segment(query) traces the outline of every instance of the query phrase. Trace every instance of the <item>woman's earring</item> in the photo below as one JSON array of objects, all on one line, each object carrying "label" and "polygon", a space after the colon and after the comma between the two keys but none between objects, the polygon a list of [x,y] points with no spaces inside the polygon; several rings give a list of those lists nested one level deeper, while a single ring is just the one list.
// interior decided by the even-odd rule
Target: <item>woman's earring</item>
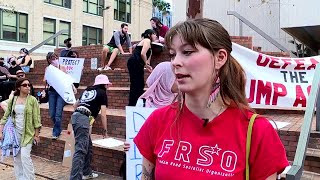
[{"label": "woman's earring", "polygon": [[208,104],[207,102],[207,107],[208,109],[211,105],[216,99],[217,98],[220,91],[220,80],[221,79],[217,78],[217,81],[214,83],[212,92],[211,93],[209,97]]}]

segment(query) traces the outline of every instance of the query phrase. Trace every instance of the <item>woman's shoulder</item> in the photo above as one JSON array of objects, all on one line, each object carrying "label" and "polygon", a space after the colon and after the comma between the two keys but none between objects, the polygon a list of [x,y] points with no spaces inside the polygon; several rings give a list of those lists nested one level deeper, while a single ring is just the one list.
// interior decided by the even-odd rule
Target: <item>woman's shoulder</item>
[{"label": "woman's shoulder", "polygon": [[29,99],[29,102],[30,100],[33,104],[33,102],[37,102],[38,104],[38,100],[33,96],[29,94],[27,98]]},{"label": "woman's shoulder", "polygon": [[155,119],[163,121],[164,119],[166,120],[170,120],[175,118],[178,107],[176,103],[173,104],[169,105],[168,105],[161,108],[159,108],[153,111],[154,112],[150,115],[153,117],[157,117]]}]

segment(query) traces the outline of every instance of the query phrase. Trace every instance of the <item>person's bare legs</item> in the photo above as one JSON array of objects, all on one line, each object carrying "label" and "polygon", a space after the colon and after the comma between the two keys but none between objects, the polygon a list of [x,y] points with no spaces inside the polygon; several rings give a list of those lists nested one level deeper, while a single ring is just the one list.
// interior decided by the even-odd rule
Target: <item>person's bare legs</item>
[{"label": "person's bare legs", "polygon": [[114,48],[111,55],[109,60],[106,66],[104,67],[110,67],[113,62],[118,54],[119,50],[118,48]]},{"label": "person's bare legs", "polygon": [[103,47],[102,55],[101,60],[100,64],[101,62],[101,67],[104,68],[105,67],[105,63],[107,55],[109,52],[109,48],[107,47]]}]

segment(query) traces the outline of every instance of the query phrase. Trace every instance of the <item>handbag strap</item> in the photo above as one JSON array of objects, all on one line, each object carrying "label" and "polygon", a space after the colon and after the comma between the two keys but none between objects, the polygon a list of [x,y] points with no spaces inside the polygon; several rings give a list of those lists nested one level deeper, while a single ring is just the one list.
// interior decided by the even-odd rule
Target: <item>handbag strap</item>
[{"label": "handbag strap", "polygon": [[253,125],[255,120],[258,115],[259,114],[253,114],[250,119],[250,120],[247,132],[246,147],[246,170],[245,174],[246,176],[246,180],[249,180],[249,158],[251,145],[252,131]]}]

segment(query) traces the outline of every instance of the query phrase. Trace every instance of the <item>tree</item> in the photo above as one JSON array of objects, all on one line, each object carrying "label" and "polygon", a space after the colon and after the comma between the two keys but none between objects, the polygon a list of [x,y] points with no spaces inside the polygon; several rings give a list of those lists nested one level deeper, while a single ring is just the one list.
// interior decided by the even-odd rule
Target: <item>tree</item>
[{"label": "tree", "polygon": [[153,8],[154,12],[157,10],[161,12],[163,14],[164,14],[168,13],[171,7],[170,3],[168,3],[162,0],[153,0]]}]

